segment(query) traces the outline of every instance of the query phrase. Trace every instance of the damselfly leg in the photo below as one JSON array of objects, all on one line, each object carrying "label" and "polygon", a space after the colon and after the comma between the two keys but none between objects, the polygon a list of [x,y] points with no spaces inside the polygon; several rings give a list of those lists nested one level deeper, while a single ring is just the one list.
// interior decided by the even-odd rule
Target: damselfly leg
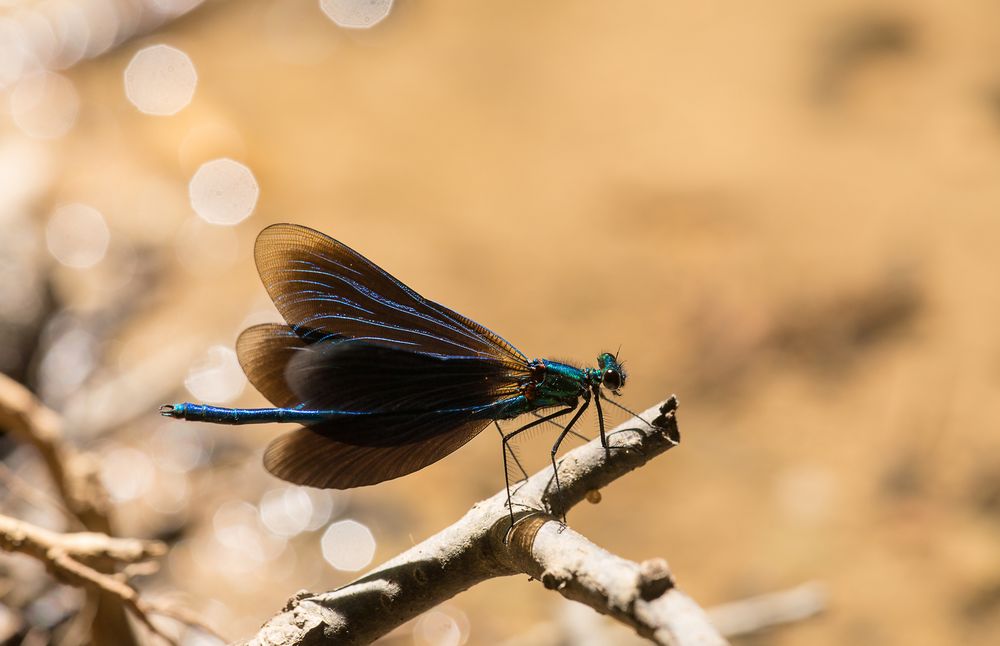
[{"label": "damselfly leg", "polygon": [[[511,501],[510,482],[508,460],[509,442],[518,435],[541,424],[572,412],[577,406],[570,406],[545,416],[539,418],[513,431],[502,436],[502,442],[503,462],[505,477],[505,481],[507,496],[507,505],[509,510],[511,523],[510,527],[513,528],[514,524],[514,515]],[[579,413],[573,417],[569,426],[579,418]],[[566,430],[560,436],[560,441]]]},{"label": "damselfly leg", "polygon": [[[497,420],[494,420],[494,424],[501,438],[503,445],[506,446],[515,465],[521,474],[520,478],[517,482],[525,482],[528,478],[528,473],[521,463],[512,443],[503,443],[504,434]],[[540,418],[543,416],[533,413],[535,416]],[[507,475],[509,476],[509,470]]]},{"label": "damselfly leg", "polygon": [[[623,405],[608,397],[602,392],[599,393],[601,399],[622,411],[628,414],[633,418],[640,420],[644,424],[652,430],[656,430],[658,428],[635,412]],[[604,444],[605,448],[613,449],[618,448],[626,448],[624,447],[609,447],[605,439]],[[625,428],[615,432],[617,433],[622,433],[633,429]]]},{"label": "damselfly leg", "polygon": [[[590,438],[583,434],[574,430],[570,430],[569,434],[585,442],[590,441]],[[565,427],[557,422],[550,420],[548,420],[550,424],[560,429],[560,430],[564,430]],[[530,414],[538,418],[544,417],[536,411],[530,411]]]},{"label": "damselfly leg", "polygon": [[[566,435],[571,432],[572,427],[579,419],[589,406],[590,398],[586,397],[582,406],[576,412],[559,435],[551,450],[551,461],[553,469],[554,480],[557,492],[561,491],[561,486],[559,481],[556,457],[559,448]],[[564,511],[561,516],[563,524],[566,524],[566,516]],[[602,435],[603,438],[603,418],[601,421]]]}]

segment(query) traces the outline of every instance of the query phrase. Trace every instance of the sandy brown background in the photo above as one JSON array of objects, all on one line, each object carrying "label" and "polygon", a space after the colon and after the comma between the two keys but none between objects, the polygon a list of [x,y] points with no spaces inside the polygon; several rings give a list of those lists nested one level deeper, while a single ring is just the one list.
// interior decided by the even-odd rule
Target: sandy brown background
[{"label": "sandy brown background", "polygon": [[[602,504],[575,509],[569,523],[598,543],[627,558],[667,557],[684,588],[705,606],[819,580],[830,592],[825,614],[745,643],[802,644],[992,644],[1000,633],[1000,334],[1000,7],[987,1],[849,2],[398,2],[387,20],[368,32],[339,29],[307,2],[295,11],[257,0],[209,4],[160,30],[65,72],[82,95],[78,124],[65,138],[44,145],[50,175],[31,217],[40,229],[53,204],[78,200],[96,206],[156,276],[137,293],[88,291],[97,279],[54,268],[52,300],[91,311],[122,311],[123,294],[135,302],[112,324],[92,382],[142,369],[164,400],[184,399],[183,374],[210,343],[231,344],[247,316],[267,307],[251,258],[254,234],[270,222],[290,221],[317,227],[357,249],[417,289],[501,333],[529,355],[591,362],[600,351],[620,349],[630,375],[624,402],[641,409],[672,392],[680,397],[683,446],[606,490]],[[277,429],[205,429],[230,454],[196,479],[179,546],[150,590],[181,590],[231,638],[248,635],[297,589],[332,587],[351,578],[324,567],[313,534],[297,539],[297,559],[233,577],[196,566],[188,554],[219,504],[232,498],[254,501],[275,482],[259,467],[259,451]],[[372,527],[379,561],[434,532],[504,483],[496,433],[485,433],[449,459],[408,478],[352,493],[350,514]],[[482,585],[450,602],[469,622],[469,644],[574,643],[571,624],[592,621],[523,576]],[[255,213],[236,228],[234,262],[192,273],[177,258],[176,247],[215,250],[211,226],[191,229],[186,183],[201,162],[231,156],[251,167],[261,188]],[[187,51],[200,75],[193,104],[172,118],[143,116],[123,97],[122,70],[141,45],[163,42]],[[152,534],[174,525],[134,502],[119,510],[125,532]],[[114,440],[139,447],[160,422],[151,408],[114,432]],[[545,463],[546,437],[521,448],[535,468]],[[101,451],[104,435],[79,440]],[[248,388],[240,403],[264,401]],[[607,640],[632,640],[613,628]],[[2,137],[21,136],[7,123]]]}]

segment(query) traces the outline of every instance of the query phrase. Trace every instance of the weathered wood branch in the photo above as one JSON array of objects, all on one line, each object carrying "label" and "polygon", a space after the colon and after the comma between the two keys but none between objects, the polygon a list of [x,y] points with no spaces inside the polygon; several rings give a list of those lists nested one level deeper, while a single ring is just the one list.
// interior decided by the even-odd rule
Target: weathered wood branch
[{"label": "weathered wood branch", "polygon": [[309,646],[321,644],[366,644],[475,584],[494,577],[526,574],[568,598],[583,603],[634,628],[639,634],[655,642],[673,646],[726,644],[697,605],[676,586],[664,560],[654,559],[638,565],[607,552],[557,520],[566,511],[611,482],[678,444],[675,397],[643,413],[643,421],[633,418],[607,434],[612,449],[606,450],[597,439],[566,454],[559,462],[560,489],[554,488],[551,467],[541,470],[516,487],[513,497],[516,523],[511,530],[506,490],[478,503],[456,523],[338,590],[315,594],[298,593],[245,644],[276,646]]}]

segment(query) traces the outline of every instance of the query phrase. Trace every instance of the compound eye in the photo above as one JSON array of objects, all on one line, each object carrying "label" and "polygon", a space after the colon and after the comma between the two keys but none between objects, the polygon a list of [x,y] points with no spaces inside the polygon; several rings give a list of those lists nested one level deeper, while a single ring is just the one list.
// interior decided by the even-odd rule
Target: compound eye
[{"label": "compound eye", "polygon": [[603,385],[610,390],[615,391],[619,389],[622,385],[622,377],[621,373],[613,369],[607,369],[603,376]]}]

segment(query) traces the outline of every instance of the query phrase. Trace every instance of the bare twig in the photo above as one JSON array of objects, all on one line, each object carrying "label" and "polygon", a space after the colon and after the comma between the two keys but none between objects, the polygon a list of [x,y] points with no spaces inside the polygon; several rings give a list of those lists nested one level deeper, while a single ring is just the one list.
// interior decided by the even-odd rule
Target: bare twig
[{"label": "bare twig", "polygon": [[644,421],[633,419],[609,433],[610,451],[605,450],[597,439],[568,453],[559,463],[561,489],[553,489],[551,467],[540,471],[519,486],[513,497],[518,522],[510,532],[505,490],[477,504],[456,523],[338,590],[317,594],[299,593],[246,644],[260,645],[362,644],[370,642],[410,619],[481,581],[500,576],[527,574],[544,585],[633,627],[640,635],[670,646],[725,644],[701,609],[676,586],[664,560],[655,559],[639,565],[608,553],[555,519],[597,490],[676,445],[679,439],[675,415],[675,397],[643,414]]},{"label": "bare twig", "polygon": [[712,626],[704,612],[691,598],[676,588],[672,574],[663,559],[652,559],[639,564],[614,555],[595,545],[581,535],[546,516],[539,515],[517,525],[507,549],[499,552],[510,560],[513,572],[523,572],[541,581],[546,588],[557,591],[568,599],[583,603],[631,627],[640,635],[658,644],[676,645],[725,643]]},{"label": "bare twig", "polygon": [[787,590],[752,597],[716,606],[708,610],[709,620],[725,635],[731,637],[752,634],[790,623],[801,621],[821,613],[826,607],[827,592],[825,586],[818,582],[809,582]]}]

